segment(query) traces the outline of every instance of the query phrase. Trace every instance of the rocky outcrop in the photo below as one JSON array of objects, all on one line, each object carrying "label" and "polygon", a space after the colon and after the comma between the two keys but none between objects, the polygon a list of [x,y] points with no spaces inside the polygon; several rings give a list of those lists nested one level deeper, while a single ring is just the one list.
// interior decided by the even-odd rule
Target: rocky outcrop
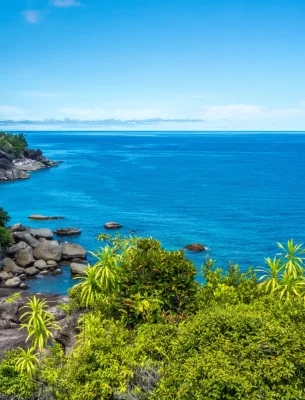
[{"label": "rocky outcrop", "polygon": [[54,231],[54,233],[58,236],[73,236],[80,235],[82,231],[77,228],[60,228]]},{"label": "rocky outcrop", "polygon": [[60,216],[47,216],[36,214],[32,214],[34,215],[30,215],[28,218],[32,220],[37,220],[41,221],[46,220],[57,220],[64,219],[64,217]]},{"label": "rocky outcrop", "polygon": [[0,150],[0,181],[10,181],[22,179],[27,179],[31,176],[27,172],[32,172],[41,169],[53,167],[59,165],[55,162],[50,160],[43,156],[41,150],[26,149],[23,154],[19,158],[15,158],[9,154],[2,150]]},{"label": "rocky outcrop", "polygon": [[[64,265],[69,265],[74,262],[76,266],[71,268],[71,273],[82,274],[86,267],[82,264],[86,258],[87,252],[83,247],[77,244],[64,242],[64,244],[52,239],[54,233],[49,229],[31,229],[20,224],[16,224],[9,228],[12,233],[13,238],[13,242],[10,246],[6,248],[5,254],[0,254],[0,287],[17,287],[21,289],[26,289],[29,287],[22,281],[34,278],[38,275],[41,276],[52,274],[57,275],[62,273],[61,267]],[[81,267],[76,265],[81,263]]]},{"label": "rocky outcrop", "polygon": [[200,252],[206,250],[206,247],[203,245],[199,243],[192,243],[194,244],[190,244],[184,247],[184,249],[191,251],[198,252]]},{"label": "rocky outcrop", "polygon": [[123,227],[123,226],[116,222],[107,222],[104,224],[104,228],[109,230],[114,229],[118,229]]}]

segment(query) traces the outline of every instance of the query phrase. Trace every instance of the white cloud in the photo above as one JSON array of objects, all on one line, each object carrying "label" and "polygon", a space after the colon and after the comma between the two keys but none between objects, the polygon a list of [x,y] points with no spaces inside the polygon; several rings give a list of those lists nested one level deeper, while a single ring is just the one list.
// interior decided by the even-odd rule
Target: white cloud
[{"label": "white cloud", "polygon": [[99,119],[97,120],[112,119],[129,120],[134,119],[138,120],[156,118],[167,118],[168,116],[164,114],[162,110],[146,108],[141,109],[137,108],[129,109],[124,109],[120,108],[116,109],[106,109],[98,107],[92,108],[65,108],[58,110],[67,118],[74,118],[86,120],[92,120]]},{"label": "white cloud", "polygon": [[260,119],[285,118],[291,118],[305,116],[305,107],[293,108],[268,108],[257,105],[239,104],[230,104],[232,105],[212,106],[208,106],[204,107],[203,112],[201,116],[203,119],[214,120],[237,120]]},{"label": "white cloud", "polygon": [[39,22],[41,18],[42,12],[38,10],[25,10],[23,13],[25,20],[30,23],[35,24]]},{"label": "white cloud", "polygon": [[52,0],[51,3],[53,5],[57,7],[67,7],[65,8],[72,7],[78,7],[82,5],[82,3],[80,1],[76,0]]}]

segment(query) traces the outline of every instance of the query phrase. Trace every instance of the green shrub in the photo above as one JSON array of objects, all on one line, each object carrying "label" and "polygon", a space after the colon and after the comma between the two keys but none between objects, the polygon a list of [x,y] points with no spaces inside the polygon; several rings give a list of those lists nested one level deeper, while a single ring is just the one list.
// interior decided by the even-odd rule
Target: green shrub
[{"label": "green shrub", "polygon": [[24,134],[20,133],[21,134],[16,134],[0,132],[0,150],[2,150],[17,157],[23,154],[23,153],[27,146],[28,145]]},{"label": "green shrub", "polygon": [[2,249],[6,247],[10,244],[12,239],[11,234],[5,227],[0,227],[0,250],[2,247]]}]

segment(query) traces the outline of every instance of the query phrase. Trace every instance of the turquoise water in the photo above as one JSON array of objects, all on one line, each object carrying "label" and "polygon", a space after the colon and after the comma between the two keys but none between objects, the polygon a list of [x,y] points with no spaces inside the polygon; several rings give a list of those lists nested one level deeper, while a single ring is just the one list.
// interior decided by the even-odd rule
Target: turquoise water
[{"label": "turquoise water", "polygon": [[[225,267],[228,260],[239,263],[243,269],[261,264],[266,256],[273,256],[276,252],[276,241],[286,241],[292,237],[301,242],[305,241],[305,134],[194,134],[188,133],[144,134],[67,133],[38,132],[27,135],[31,148],[41,148],[46,156],[52,159],[65,161],[59,167],[33,173],[30,180],[1,184],[0,189],[1,196],[0,205],[8,211],[14,221],[30,225],[27,216],[33,213],[52,215],[65,215],[66,221],[30,222],[31,227],[47,226],[53,229],[61,227],[77,227],[82,229],[82,235],[74,240],[92,251],[100,245],[95,236],[103,231],[104,222],[114,220],[123,224],[122,235],[135,230],[139,236],[152,236],[158,239],[169,249],[179,249],[192,242],[200,242],[211,248],[210,255]],[[33,291],[64,293],[73,282],[70,277],[68,267],[63,267],[64,275],[33,280],[29,282]],[[205,254],[189,254],[198,267],[203,261]]]}]

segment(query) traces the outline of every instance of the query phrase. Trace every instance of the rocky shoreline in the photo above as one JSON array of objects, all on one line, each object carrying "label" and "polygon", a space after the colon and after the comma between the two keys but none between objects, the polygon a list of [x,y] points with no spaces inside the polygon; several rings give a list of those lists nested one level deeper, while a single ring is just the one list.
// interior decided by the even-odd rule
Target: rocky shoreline
[{"label": "rocky shoreline", "polygon": [[[30,228],[18,223],[8,228],[12,235],[12,242],[10,246],[5,249],[0,260],[0,287],[27,289],[28,285],[24,282],[37,276],[54,275],[62,274],[61,268],[69,266],[72,275],[79,275],[83,274],[86,268],[86,262],[87,252],[81,245],[60,240],[53,240],[55,232],[46,228]],[[69,233],[79,231],[75,228],[60,228],[60,233],[66,233],[69,237]]]},{"label": "rocky shoreline", "polygon": [[26,149],[20,157],[16,158],[10,154],[0,149],[0,181],[11,181],[23,179],[28,179],[31,175],[27,172],[33,172],[42,169],[58,166],[57,162],[47,159],[49,158],[44,157],[41,150]]}]

